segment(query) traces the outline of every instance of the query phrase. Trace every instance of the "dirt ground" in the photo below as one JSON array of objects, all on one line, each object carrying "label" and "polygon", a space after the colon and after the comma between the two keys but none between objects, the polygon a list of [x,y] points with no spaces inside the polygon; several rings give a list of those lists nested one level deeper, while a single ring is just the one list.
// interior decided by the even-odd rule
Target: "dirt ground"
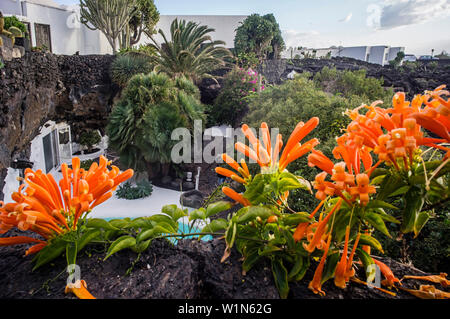
[{"label": "dirt ground", "polygon": [[[246,276],[242,275],[240,256],[234,249],[230,257],[223,265],[220,260],[224,250],[224,241],[219,239],[208,242],[193,240],[182,240],[175,246],[164,240],[155,241],[136,263],[130,275],[124,275],[136,259],[137,254],[129,250],[122,251],[103,262],[107,247],[102,245],[90,246],[79,254],[77,262],[81,270],[81,278],[86,281],[90,292],[98,298],[117,299],[250,299],[275,299],[279,298],[272,276],[269,263],[263,262],[256,265]],[[67,278],[65,257],[60,257],[32,273],[32,256],[24,257],[26,246],[0,247],[0,298],[20,299],[25,298],[48,299],[74,298],[74,295],[64,295]],[[312,293],[307,287],[312,278],[315,267],[313,264],[302,281],[290,284],[291,288],[289,298],[296,299],[314,299],[318,298],[341,299],[371,299],[398,298],[405,299],[416,298],[400,290],[396,291],[396,298],[373,289],[351,282],[345,290],[337,288],[331,280],[324,284],[323,289],[327,294],[324,298]],[[398,278],[407,275],[424,275],[425,273],[408,265],[401,264],[389,258],[379,258],[390,267]],[[413,280],[404,281],[404,287],[417,289],[419,285],[427,283]],[[5,236],[17,235],[11,232]]]}]

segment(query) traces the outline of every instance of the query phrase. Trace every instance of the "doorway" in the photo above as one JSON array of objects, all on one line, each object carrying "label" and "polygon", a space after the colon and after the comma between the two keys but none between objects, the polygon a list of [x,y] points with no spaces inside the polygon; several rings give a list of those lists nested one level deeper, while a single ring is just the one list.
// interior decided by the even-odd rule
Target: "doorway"
[{"label": "doorway", "polygon": [[35,23],[35,28],[36,46],[39,47],[44,47],[50,51],[52,53],[51,36],[50,29],[50,25],[42,24]]}]

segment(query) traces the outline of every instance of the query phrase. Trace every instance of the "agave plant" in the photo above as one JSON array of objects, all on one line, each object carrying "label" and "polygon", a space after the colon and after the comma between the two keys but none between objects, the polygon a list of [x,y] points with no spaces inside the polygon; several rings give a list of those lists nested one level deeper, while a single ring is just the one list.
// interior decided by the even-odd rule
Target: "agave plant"
[{"label": "agave plant", "polygon": [[175,19],[171,25],[171,41],[169,41],[163,31],[159,29],[159,34],[163,37],[163,42],[160,46],[152,37],[153,44],[151,45],[157,50],[159,54],[155,59],[157,64],[156,69],[167,74],[171,77],[185,76],[195,82],[205,77],[212,78],[211,72],[221,67],[227,66],[227,59],[232,57],[231,52],[223,46],[226,42],[218,40],[213,41],[210,33],[216,31],[213,28],[190,21],[181,20]]}]

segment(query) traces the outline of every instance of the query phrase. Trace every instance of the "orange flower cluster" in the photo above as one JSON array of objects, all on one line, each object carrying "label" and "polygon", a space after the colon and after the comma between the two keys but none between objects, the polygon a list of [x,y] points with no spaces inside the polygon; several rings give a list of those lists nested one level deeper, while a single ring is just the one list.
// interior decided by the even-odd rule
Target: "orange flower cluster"
[{"label": "orange flower cluster", "polygon": [[[350,205],[358,199],[361,205],[366,205],[369,201],[369,196],[376,192],[375,187],[369,185],[370,174],[376,166],[372,166],[372,159],[369,153],[365,147],[359,148],[351,143],[347,143],[346,136],[338,138],[338,145],[333,152],[336,158],[341,158],[345,161],[335,164],[327,157],[322,152],[315,150],[308,157],[308,165],[312,167],[316,166],[324,171],[315,176],[314,187],[317,191],[315,197],[320,200],[323,200],[329,196],[337,195],[344,200]],[[330,173],[332,182],[324,180]],[[366,171],[362,171],[361,160]]]},{"label": "orange flower cluster", "polygon": [[87,171],[81,168],[79,158],[72,158],[72,168],[70,169],[66,163],[62,163],[61,170],[63,176],[58,185],[51,174],[45,174],[40,170],[34,171],[30,169],[25,169],[25,183],[20,186],[18,191],[12,194],[13,203],[2,204],[0,208],[0,233],[5,233],[14,226],[23,231],[30,230],[40,235],[45,240],[40,240],[24,236],[0,238],[0,246],[37,242],[38,243],[27,250],[26,255],[37,253],[46,246],[49,239],[77,229],[78,220],[85,214],[89,212],[96,206],[110,198],[117,185],[132,177],[133,173],[131,169],[121,173],[118,167],[113,166],[109,170],[107,166],[111,164],[106,158],[101,156],[98,165],[95,161]]},{"label": "orange flower cluster", "polygon": [[[405,93],[401,92],[395,94],[393,98],[393,108],[386,109],[376,106],[383,101],[376,101],[369,106],[363,105],[347,113],[353,121],[347,126],[345,134],[337,138],[337,145],[333,151],[334,158],[344,160],[336,165],[320,151],[314,150],[308,157],[308,164],[312,167],[316,166],[323,171],[315,177],[314,187],[317,191],[316,198],[322,200],[329,196],[339,196],[350,205],[357,200],[363,206],[368,203],[370,194],[376,193],[375,187],[369,185],[371,172],[383,162],[393,166],[397,169],[409,169],[414,160],[414,154],[420,145],[441,149],[447,152],[446,157],[450,159],[450,148],[437,144],[450,142],[450,101],[443,98],[450,92],[443,90],[445,86],[441,86],[436,89],[423,95],[416,95],[411,103],[405,100]],[[424,137],[422,127],[439,136],[439,138]],[[374,166],[371,153],[377,154],[379,160]],[[369,110],[365,114],[360,114],[359,111],[364,108]],[[331,182],[326,180],[327,174],[331,175]]]},{"label": "orange flower cluster", "polygon": [[[272,148],[271,142],[271,138],[268,126],[264,121],[261,125],[262,141],[258,140],[250,128],[245,123],[242,127],[242,132],[249,141],[251,147],[239,142],[235,144],[235,149],[247,157],[257,162],[262,169],[270,169],[284,171],[287,165],[304,155],[310,151],[319,144],[318,139],[314,138],[302,144],[299,142],[305,137],[319,124],[319,118],[315,117],[306,122],[299,122],[289,138],[280,157],[280,153],[283,146],[282,136],[280,133],[276,137],[275,144]],[[241,161],[241,167],[236,161],[226,154],[222,154],[222,159],[232,168],[237,172],[220,167],[216,167],[216,172],[221,175],[228,177],[242,184],[247,184],[251,177],[244,160]],[[248,201],[241,195],[228,188],[224,188],[223,191],[227,196],[244,205],[249,205]]]}]

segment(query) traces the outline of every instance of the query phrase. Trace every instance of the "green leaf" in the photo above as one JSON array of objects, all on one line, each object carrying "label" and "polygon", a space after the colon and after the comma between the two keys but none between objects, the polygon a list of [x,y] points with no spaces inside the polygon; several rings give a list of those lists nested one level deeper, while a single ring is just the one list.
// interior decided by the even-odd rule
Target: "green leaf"
[{"label": "green leaf", "polygon": [[109,224],[117,229],[123,229],[127,228],[130,224],[130,221],[125,219],[113,219],[109,221]]},{"label": "green leaf", "polygon": [[246,190],[244,194],[244,197],[248,199],[250,202],[255,203],[260,203],[265,201],[265,195],[264,189],[267,183],[266,178],[265,180],[267,174],[257,174],[250,183],[246,186]]},{"label": "green leaf", "polygon": [[265,219],[269,218],[273,214],[272,210],[266,207],[258,206],[251,206],[245,214],[239,217],[237,222],[240,223],[245,223],[255,219],[258,217],[262,218],[260,219]]},{"label": "green leaf", "polygon": [[376,275],[376,268],[370,265],[374,265],[375,263],[371,257],[371,256],[361,249],[357,247],[356,252],[356,253],[359,258],[363,264],[364,267],[366,271],[366,278],[367,282],[373,282],[374,279]]},{"label": "green leaf", "polygon": [[309,182],[308,181],[293,174],[288,172],[284,172],[280,174],[278,184],[278,191],[279,193],[283,193],[287,191],[300,188],[306,190],[311,191],[311,187]]},{"label": "green leaf", "polygon": [[189,214],[189,221],[197,220],[199,219],[204,220],[206,219],[206,215],[205,210],[204,208],[200,208],[193,211]]},{"label": "green leaf", "polygon": [[288,277],[287,271],[283,263],[281,258],[273,258],[272,261],[272,270],[276,286],[280,295],[281,300],[282,299],[286,299],[288,295],[289,292]]},{"label": "green leaf", "polygon": [[297,212],[299,213],[289,214],[284,214],[282,218],[284,225],[292,226],[295,225],[295,226],[301,223],[308,222],[312,221],[312,218],[308,216],[311,214],[304,212]]},{"label": "green leaf", "polygon": [[279,247],[274,245],[266,245],[261,249],[259,251],[259,255],[264,256],[269,256],[273,255],[274,252],[282,251],[282,248]]},{"label": "green leaf", "polygon": [[397,224],[398,224],[402,223],[394,217],[388,214],[384,211],[385,210],[381,208],[380,208],[373,209],[374,212],[380,215],[381,218],[386,221]]},{"label": "green leaf", "polygon": [[217,219],[212,221],[201,230],[201,232],[209,232],[214,233],[220,230],[223,230],[227,228],[228,224],[228,222],[224,219]]},{"label": "green leaf", "polygon": [[360,236],[359,243],[363,245],[368,245],[374,248],[383,253],[384,253],[381,243],[375,238],[371,236],[365,234],[361,234]]},{"label": "green leaf", "polygon": [[306,273],[310,265],[310,258],[308,257],[303,257],[303,263],[301,268],[295,276],[295,281],[299,281],[302,280]]},{"label": "green leaf", "polygon": [[405,207],[403,212],[403,216],[402,223],[400,229],[402,233],[408,233],[414,231],[414,227],[418,216],[424,204],[424,196],[421,189],[418,187],[411,187],[411,189],[406,193],[404,197]]},{"label": "green leaf", "polygon": [[380,200],[372,200],[367,204],[366,208],[379,208],[388,209],[397,210],[399,209],[395,206],[384,201]]},{"label": "green leaf", "polygon": [[86,225],[87,228],[92,228],[110,230],[117,230],[119,229],[115,227],[105,220],[104,219],[94,218],[88,218]]},{"label": "green leaf", "polygon": [[283,234],[286,241],[287,247],[290,250],[294,250],[296,246],[295,240],[294,240],[292,232],[284,228],[281,228]]},{"label": "green leaf", "polygon": [[218,201],[220,202],[216,202],[209,205],[208,206],[206,210],[206,217],[209,217],[217,214],[224,211],[228,210],[232,207],[232,203],[228,201]]},{"label": "green leaf", "polygon": [[332,254],[327,256],[327,259],[325,264],[321,281],[322,284],[334,276],[335,270],[336,269],[340,254],[338,253],[334,253]]},{"label": "green leaf", "polygon": [[137,243],[133,250],[137,253],[141,253],[145,251],[149,246],[152,241],[152,239],[148,239],[148,240]]},{"label": "green leaf", "polygon": [[404,186],[399,188],[390,194],[388,197],[392,197],[402,195],[406,193],[410,188],[409,184],[408,186]]},{"label": "green leaf", "polygon": [[374,170],[373,171],[371,175],[371,179],[381,176],[383,176],[387,175],[389,171],[388,170],[384,168],[379,168],[379,167]]},{"label": "green leaf", "polygon": [[110,257],[112,255],[120,251],[121,250],[132,247],[136,245],[136,239],[133,237],[126,235],[121,237],[120,237],[115,241],[113,242],[109,248],[106,256],[104,259],[104,261]]},{"label": "green leaf", "polygon": [[377,192],[377,199],[379,200],[383,200],[390,196],[393,192],[397,191],[400,188],[407,185],[406,182],[400,177],[401,176],[388,174],[389,175],[386,175]]},{"label": "green leaf", "polygon": [[150,219],[149,219],[145,217],[142,217],[134,219],[128,224],[127,228],[141,229],[148,228],[152,228],[153,226],[153,224]]},{"label": "green leaf", "polygon": [[78,239],[77,246],[77,252],[79,252],[90,242],[94,239],[100,236],[101,232],[101,230],[97,229],[89,229]]},{"label": "green leaf", "polygon": [[305,261],[304,262],[304,257],[300,256],[296,256],[297,258],[294,264],[294,265],[288,275],[288,279],[289,281],[296,277],[302,269],[304,265]]},{"label": "green leaf", "polygon": [[172,226],[171,228],[173,228],[177,229],[179,224],[170,217],[166,215],[158,214],[156,214],[149,217],[148,218],[148,219],[157,224],[166,223]]},{"label": "green leaf", "polygon": [[261,257],[258,253],[258,248],[253,248],[245,255],[244,260],[242,266],[244,272],[247,272],[251,270],[251,269],[257,262]]},{"label": "green leaf", "polygon": [[139,244],[139,242],[147,240],[147,239],[156,237],[162,234],[165,234],[172,233],[172,231],[166,227],[163,227],[163,225],[159,224],[153,228],[144,230],[140,232],[136,238],[136,240]]},{"label": "green leaf", "polygon": [[429,220],[430,216],[429,212],[420,212],[415,222],[414,227],[415,238],[418,236],[421,230],[428,220]]},{"label": "green leaf", "polygon": [[379,214],[378,214],[370,212],[365,214],[365,220],[376,229],[384,234],[390,238],[392,238],[386,226],[384,221]]},{"label": "green leaf", "polygon": [[180,208],[177,207],[177,205],[167,205],[162,208],[162,213],[166,214],[171,217],[174,221],[178,221],[181,218],[185,216],[187,216],[186,212]]},{"label": "green leaf", "polygon": [[33,260],[37,261],[36,262],[35,265],[32,270],[34,271],[43,265],[46,264],[59,256],[65,251],[67,242],[59,239],[54,239],[50,244],[46,246],[37,254]]},{"label": "green leaf", "polygon": [[67,265],[71,265],[76,264],[77,250],[78,252],[77,246],[77,242],[75,241],[73,242],[68,242],[66,246],[66,253]]},{"label": "green leaf", "polygon": [[237,229],[237,224],[233,222],[231,222],[228,227],[225,233],[225,239],[227,246],[228,249],[231,249],[233,246],[235,241]]}]

